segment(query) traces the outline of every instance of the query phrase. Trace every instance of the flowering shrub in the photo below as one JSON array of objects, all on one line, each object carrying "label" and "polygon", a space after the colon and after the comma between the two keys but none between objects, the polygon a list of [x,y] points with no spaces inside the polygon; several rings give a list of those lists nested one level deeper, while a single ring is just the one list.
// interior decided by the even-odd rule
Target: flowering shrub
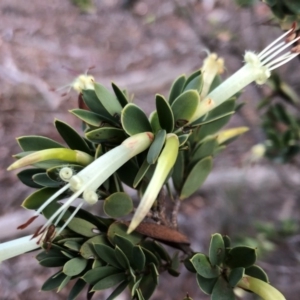
[{"label": "flowering shrub", "polygon": [[[43,248],[36,258],[42,266],[62,268],[44,283],[41,290],[63,289],[69,281],[76,281],[69,295],[69,299],[75,299],[87,284],[91,299],[94,292],[117,286],[107,299],[115,299],[124,289],[129,288],[132,299],[149,299],[157,286],[160,273],[166,271],[173,276],[179,276],[179,266],[182,261],[188,270],[195,273],[200,288],[213,299],[235,299],[234,288],[239,287],[257,294],[264,299],[284,299],[281,293],[270,285],[266,273],[256,265],[256,250],[248,247],[232,247],[228,237],[217,234],[212,235],[208,256],[192,251],[187,237],[178,231],[177,214],[180,203],[199,189],[211,171],[214,157],[218,154],[233,140],[249,129],[245,127],[223,129],[237,109],[237,99],[242,89],[251,83],[264,84],[271,74],[272,70],[288,62],[300,53],[295,43],[299,40],[293,27],[258,54],[246,52],[244,66],[225,81],[221,82],[224,61],[215,54],[209,54],[201,68],[187,77],[183,75],[174,80],[167,98],[157,93],[155,99],[156,109],[148,118],[141,108],[129,101],[127,93],[112,83],[113,93],[89,75],[81,75],[71,85],[79,94],[80,107],[70,111],[83,122],[84,132],[83,137],[63,121],[55,120],[55,127],[65,142],[66,146],[48,138],[39,136],[24,136],[17,139],[22,152],[14,156],[18,160],[7,169],[11,170],[31,166],[18,174],[19,179],[25,184],[38,190],[25,199],[21,206],[35,211],[34,216],[18,227],[25,228],[42,213],[48,221],[32,235],[0,245],[0,261],[31,250]],[[99,201],[103,202],[105,217],[90,213],[83,209],[84,205],[93,205]],[[132,199],[123,189],[124,184],[136,190],[141,199],[135,209]],[[164,248],[163,243],[178,250],[172,255]],[[165,201],[172,203],[172,209],[167,211]],[[77,198],[83,199],[76,208],[73,204]]]}]

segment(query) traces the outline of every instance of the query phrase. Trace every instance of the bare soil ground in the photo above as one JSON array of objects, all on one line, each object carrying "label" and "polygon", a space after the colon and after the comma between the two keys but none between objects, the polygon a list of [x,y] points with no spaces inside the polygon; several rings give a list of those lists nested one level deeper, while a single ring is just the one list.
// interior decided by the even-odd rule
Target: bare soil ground
[{"label": "bare soil ground", "polygon": [[[20,206],[24,198],[33,191],[19,183],[14,173],[7,172],[6,168],[13,160],[10,155],[20,152],[14,137],[25,135],[44,135],[54,139],[59,139],[53,125],[54,117],[64,121],[79,129],[81,124],[66,111],[77,106],[77,95],[72,92],[64,97],[50,90],[69,83],[79,74],[94,66],[89,72],[100,82],[108,86],[112,80],[133,93],[137,102],[149,113],[154,107],[154,97],[156,93],[167,95],[171,83],[175,76],[192,71],[200,67],[206,55],[205,49],[216,52],[226,60],[226,78],[242,65],[242,56],[245,49],[260,50],[281,33],[279,28],[261,25],[270,18],[268,9],[260,2],[248,10],[238,8],[231,0],[139,1],[129,9],[124,8],[121,0],[94,0],[94,13],[84,14],[68,0],[37,1],[0,0],[0,192],[0,243],[24,235],[14,229],[29,216]],[[284,237],[277,227],[281,220],[294,220],[298,225],[300,206],[299,192],[300,172],[295,166],[275,166],[265,161],[259,166],[252,168],[241,168],[241,162],[248,148],[264,139],[258,127],[259,119],[255,107],[265,88],[254,86],[248,88],[241,98],[248,103],[232,120],[231,126],[249,125],[253,130],[234,143],[216,159],[214,170],[198,196],[188,200],[182,205],[179,221],[182,231],[189,235],[195,250],[207,252],[210,235],[216,231],[234,236],[235,240],[244,235],[258,237],[260,242],[257,246],[265,250],[261,265],[269,272],[272,284],[282,291],[288,300],[298,300],[300,292],[299,240],[299,229],[295,229],[292,236]],[[34,257],[36,253],[30,253],[0,264],[0,300],[66,299],[69,285],[60,293],[39,291],[42,283],[56,271],[40,267]],[[176,279],[163,274],[158,290],[152,299],[176,300],[184,298],[186,291],[195,299],[210,299],[198,290],[195,278],[183,271],[183,275]],[[272,241],[275,250],[268,251],[269,240],[259,234],[255,227],[256,221],[269,222],[277,235]],[[295,61],[281,68],[281,72],[292,86],[296,87],[299,80],[299,62]],[[108,292],[97,293],[96,299],[106,299]],[[117,299],[129,299],[125,294]]]}]

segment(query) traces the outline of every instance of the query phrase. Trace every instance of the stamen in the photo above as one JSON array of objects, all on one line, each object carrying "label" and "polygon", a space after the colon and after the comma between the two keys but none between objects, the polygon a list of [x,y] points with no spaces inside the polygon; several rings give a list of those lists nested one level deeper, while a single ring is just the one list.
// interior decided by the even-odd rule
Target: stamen
[{"label": "stamen", "polygon": [[16,228],[18,229],[23,229],[25,228],[33,222],[38,216],[39,215],[34,215],[36,216],[31,217],[28,221],[23,224],[21,224],[21,225]]},{"label": "stamen", "polygon": [[282,35],[270,44],[262,51],[257,55],[259,56],[257,57],[262,58],[262,56],[266,57],[264,55],[269,49],[273,47],[274,44],[275,46],[275,44],[286,36],[288,35],[296,29],[294,27],[292,28],[288,31]]},{"label": "stamen", "polygon": [[269,68],[270,71],[277,68],[286,63],[294,58],[300,54],[298,53],[294,53],[296,54],[291,54],[287,59],[281,62],[276,65],[271,67],[272,68]]},{"label": "stamen", "polygon": [[36,212],[36,215],[38,215],[53,201],[60,195],[67,190],[70,186],[70,184],[67,184],[55,193],[41,206],[40,207]]},{"label": "stamen", "polygon": [[293,44],[300,39],[300,37],[297,37],[296,39],[286,44],[281,48],[274,53],[272,55],[268,56],[268,58],[263,61],[262,62],[263,66],[264,65],[277,55],[285,49],[289,47],[289,46]]},{"label": "stamen", "polygon": [[264,66],[268,68],[275,64],[284,60],[294,54],[290,53],[292,52],[288,52],[283,55],[273,60]]},{"label": "stamen", "polygon": [[80,203],[74,211],[67,220],[66,220],[64,225],[57,231],[56,235],[58,235],[66,228],[69,223],[75,216],[81,207],[82,207],[83,203],[84,202]]}]

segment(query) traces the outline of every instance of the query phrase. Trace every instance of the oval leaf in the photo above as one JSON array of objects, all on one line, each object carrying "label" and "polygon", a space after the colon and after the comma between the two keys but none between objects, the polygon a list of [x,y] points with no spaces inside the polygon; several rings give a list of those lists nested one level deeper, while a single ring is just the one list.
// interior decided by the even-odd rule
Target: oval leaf
[{"label": "oval leaf", "polygon": [[219,299],[226,300],[236,300],[233,290],[225,279],[221,276],[220,276],[217,281],[213,289],[211,297],[211,300],[221,300]]},{"label": "oval leaf", "polygon": [[118,128],[110,127],[104,127],[96,129],[90,131],[85,134],[87,139],[94,142],[99,143],[113,143],[111,144],[120,143],[126,139],[126,135],[124,131],[124,130]]},{"label": "oval leaf", "polygon": [[223,262],[225,255],[225,247],[222,235],[217,233],[215,234],[213,234],[211,238],[209,250],[209,259],[212,266],[219,265]]},{"label": "oval leaf", "polygon": [[100,266],[102,267],[97,267],[86,272],[82,278],[85,282],[92,285],[97,283],[100,280],[111,275],[116,274],[120,272],[120,271],[121,270],[111,266]]},{"label": "oval leaf", "polygon": [[204,182],[209,174],[212,168],[212,158],[210,157],[206,157],[195,164],[191,171],[187,177],[181,191],[180,198],[181,200],[186,198],[188,197],[198,190]]},{"label": "oval leaf", "polygon": [[197,277],[197,282],[200,288],[205,294],[210,295],[212,293],[214,286],[217,281],[217,278],[206,278],[198,274],[197,273],[196,279]]},{"label": "oval leaf", "polygon": [[23,151],[38,151],[46,149],[57,148],[65,148],[64,146],[51,139],[44,137],[31,135],[33,136],[24,136],[17,138],[17,141],[19,145]]},{"label": "oval leaf", "polygon": [[74,150],[78,150],[91,154],[91,151],[85,140],[78,134],[76,130],[75,130],[67,124],[61,121],[57,120],[55,120],[55,126],[57,130],[61,136],[70,148]]},{"label": "oval leaf", "polygon": [[123,128],[126,132],[127,134],[131,136],[139,133],[152,131],[152,129],[149,121],[146,115],[143,110],[142,110],[136,105],[131,103],[126,105],[122,112],[121,117],[121,121]]},{"label": "oval leaf", "polygon": [[79,274],[86,268],[87,264],[88,261],[86,259],[79,257],[75,257],[67,262],[64,266],[63,269],[63,273],[69,276],[75,276]]},{"label": "oval leaf", "polygon": [[256,256],[256,251],[254,248],[243,246],[239,246],[231,249],[228,253],[227,259],[226,259],[225,263],[231,268],[238,268],[240,267],[247,268],[251,266],[255,263],[257,255]]},{"label": "oval leaf", "polygon": [[197,253],[192,257],[191,261],[198,274],[206,278],[215,278],[219,276],[220,274],[220,270],[218,266],[212,267],[207,256],[201,253]]},{"label": "oval leaf", "polygon": [[159,121],[160,125],[161,128],[166,130],[168,132],[166,133],[171,133],[173,131],[174,127],[174,118],[172,110],[170,105],[165,99],[163,96],[157,94],[156,97],[156,108]]},{"label": "oval leaf", "polygon": [[119,274],[114,274],[106,277],[99,281],[93,286],[92,291],[95,291],[102,290],[110,288],[123,281],[127,278],[126,277],[125,273],[117,273]]},{"label": "oval leaf", "polygon": [[98,83],[95,83],[94,86],[96,95],[104,107],[111,116],[120,115],[122,110],[122,106],[121,105],[115,96],[107,89],[102,85]]},{"label": "oval leaf", "polygon": [[93,224],[89,222],[84,219],[74,217],[70,222],[69,222],[67,227],[73,231],[83,236],[88,237],[92,237],[98,235],[99,235],[99,229]]},{"label": "oval leaf", "polygon": [[172,106],[171,106],[174,117],[175,124],[175,128],[182,127],[188,123],[190,121],[196,110],[200,100],[199,95],[196,91],[192,90],[188,90],[183,93],[179,96],[176,99],[172,104]]},{"label": "oval leaf", "polygon": [[147,158],[148,165],[149,164],[154,164],[157,160],[165,143],[166,137],[166,131],[164,130],[159,130],[155,136],[154,140],[151,145],[148,151]]},{"label": "oval leaf", "polygon": [[123,216],[128,215],[133,209],[133,202],[131,198],[127,193],[121,192],[116,192],[105,199],[104,204],[104,212],[109,216],[113,218],[119,218]]},{"label": "oval leaf", "polygon": [[169,94],[169,103],[172,104],[176,98],[180,95],[183,90],[183,88],[185,84],[186,80],[186,76],[185,75],[181,75],[176,79],[175,80],[172,85]]},{"label": "oval leaf", "polygon": [[112,82],[112,87],[117,98],[122,107],[124,107],[128,104],[128,100],[126,96],[123,92],[117,85]]},{"label": "oval leaf", "polygon": [[117,222],[113,222],[115,223],[111,224],[107,232],[107,234],[109,241],[113,244],[115,244],[114,239],[115,235],[118,235],[127,239],[133,244],[135,245],[139,243],[142,240],[143,236],[143,235],[137,232],[134,232],[130,234],[127,234],[127,232],[128,226],[127,226],[124,224]]},{"label": "oval leaf", "polygon": [[228,281],[230,286],[233,287],[235,287],[242,278],[243,277],[245,272],[245,268],[235,268],[233,269],[232,269],[228,277]]}]

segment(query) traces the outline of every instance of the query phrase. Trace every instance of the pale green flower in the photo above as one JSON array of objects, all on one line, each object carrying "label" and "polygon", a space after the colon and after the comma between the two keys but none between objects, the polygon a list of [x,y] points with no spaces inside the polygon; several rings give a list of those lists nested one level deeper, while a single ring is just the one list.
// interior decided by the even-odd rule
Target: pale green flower
[{"label": "pale green flower", "polygon": [[196,111],[190,122],[191,123],[198,119],[236,94],[249,84],[255,82],[258,84],[264,84],[270,76],[272,71],[296,57],[299,53],[299,49],[296,47],[282,54],[280,53],[292,46],[300,37],[296,37],[291,42],[281,41],[285,37],[294,35],[294,28],[292,28],[273,42],[258,54],[248,51],[244,55],[245,65],[207,95],[204,99],[200,99],[200,102]]}]

